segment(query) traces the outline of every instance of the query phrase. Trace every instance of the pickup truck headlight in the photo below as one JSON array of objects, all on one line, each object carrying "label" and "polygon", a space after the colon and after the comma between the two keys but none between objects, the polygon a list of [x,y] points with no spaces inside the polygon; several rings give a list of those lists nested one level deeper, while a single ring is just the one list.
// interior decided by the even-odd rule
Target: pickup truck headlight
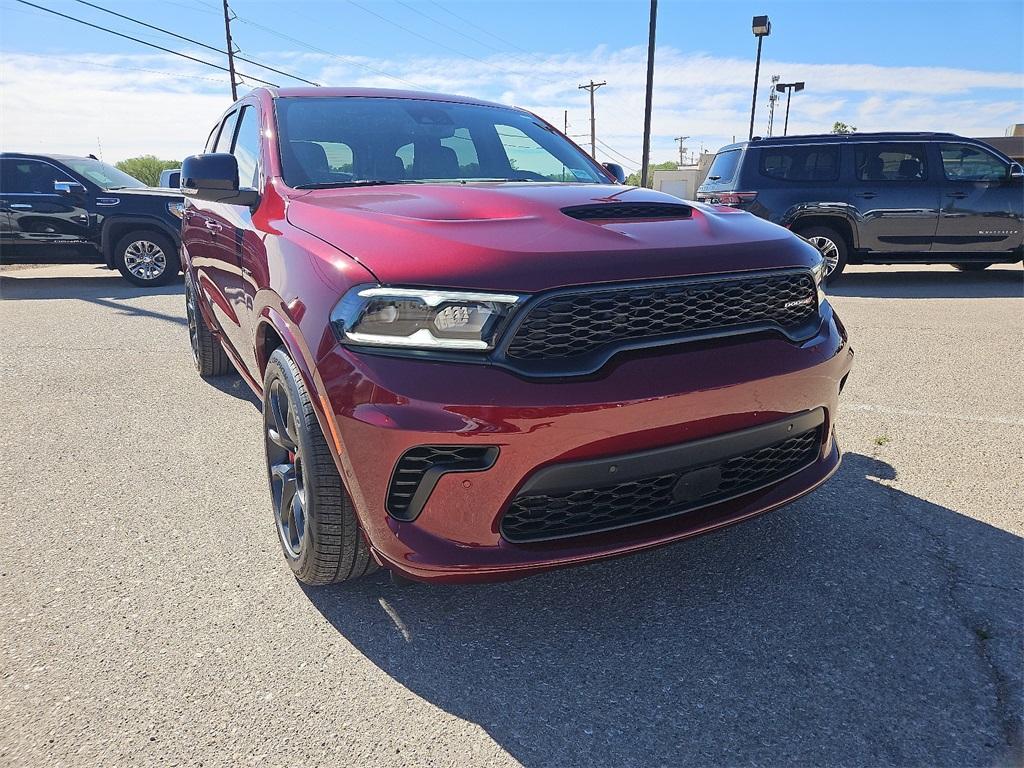
[{"label": "pickup truck headlight", "polygon": [[349,291],[332,311],[331,322],[337,336],[344,343],[385,347],[436,350],[472,350],[485,351],[493,349],[498,333],[522,297],[518,295],[411,288],[392,288],[368,286],[358,286]]}]

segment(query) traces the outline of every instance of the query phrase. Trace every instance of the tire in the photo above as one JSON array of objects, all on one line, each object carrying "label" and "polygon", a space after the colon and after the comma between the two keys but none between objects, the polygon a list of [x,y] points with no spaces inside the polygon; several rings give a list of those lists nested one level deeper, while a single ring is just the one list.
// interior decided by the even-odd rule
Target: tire
[{"label": "tire", "polygon": [[818,249],[825,261],[826,269],[823,281],[827,284],[833,282],[841,276],[847,264],[849,246],[844,236],[832,228],[821,226],[814,226],[797,232]]},{"label": "tire", "polygon": [[264,379],[263,407],[265,451],[275,523],[284,556],[296,579],[307,585],[325,585],[353,579],[375,571],[377,567],[360,528],[352,502],[343,484],[313,409],[310,398],[297,367],[280,346],[271,354]]},{"label": "tire", "polygon": [[967,263],[960,263],[952,264],[953,267],[959,271],[970,272],[982,271],[991,266],[991,263],[965,262]]},{"label": "tire", "polygon": [[123,277],[136,286],[149,287],[165,285],[176,278],[180,270],[180,261],[176,246],[170,237],[156,230],[150,229],[141,229],[129,232],[118,240],[114,249],[114,264]]},{"label": "tire", "polygon": [[211,332],[197,304],[197,297],[191,280],[186,280],[185,292],[187,321],[194,363],[199,375],[204,378],[212,378],[230,373],[233,367],[229,357],[218,340]]}]

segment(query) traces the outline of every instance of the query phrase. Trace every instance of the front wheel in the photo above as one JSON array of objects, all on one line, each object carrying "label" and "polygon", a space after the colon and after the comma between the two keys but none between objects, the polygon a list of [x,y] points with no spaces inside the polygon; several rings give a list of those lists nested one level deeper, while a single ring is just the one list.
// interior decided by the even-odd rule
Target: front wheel
[{"label": "front wheel", "polygon": [[349,580],[374,571],[377,567],[360,528],[351,500],[343,484],[315,414],[310,398],[297,367],[280,346],[270,357],[264,378],[263,407],[266,460],[276,527],[283,553],[295,577],[307,585],[322,585]]},{"label": "front wheel", "polygon": [[136,230],[129,233],[119,239],[115,246],[114,255],[114,264],[124,278],[136,286],[149,287],[165,285],[176,277],[180,269],[180,262],[175,244],[167,235],[151,230]]},{"label": "front wheel", "polygon": [[848,247],[846,240],[840,233],[828,227],[811,227],[798,233],[817,248],[822,257],[824,264],[824,282],[829,283],[835,281],[842,273],[847,265]]},{"label": "front wheel", "polygon": [[956,269],[960,271],[971,272],[982,271],[991,266],[991,263],[966,262],[964,263],[958,263],[951,265]]}]

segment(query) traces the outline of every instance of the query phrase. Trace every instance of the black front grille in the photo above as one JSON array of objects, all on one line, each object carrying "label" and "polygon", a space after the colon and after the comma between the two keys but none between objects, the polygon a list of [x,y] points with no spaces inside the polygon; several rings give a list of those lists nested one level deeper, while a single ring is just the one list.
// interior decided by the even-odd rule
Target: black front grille
[{"label": "black front grille", "polygon": [[581,220],[612,220],[635,219],[689,219],[693,211],[690,206],[679,203],[601,203],[563,208],[562,212],[568,216]]},{"label": "black front grille", "polygon": [[483,471],[493,466],[498,454],[498,448],[493,446],[459,446],[427,445],[409,449],[401,456],[394,469],[386,501],[387,510],[393,516],[402,520],[412,520],[418,515],[440,476],[449,472]]},{"label": "black front grille", "polygon": [[684,468],[618,484],[579,489],[566,492],[516,496],[501,522],[502,536],[512,542],[532,542],[585,534],[652,521],[729,499],[775,483],[813,463],[817,458],[821,442],[821,427],[816,427],[771,446],[761,448],[714,463]]},{"label": "black front grille", "polygon": [[582,357],[602,349],[633,345],[664,338],[684,338],[689,335],[705,335],[757,327],[775,327],[787,332],[804,328],[817,311],[817,290],[810,273],[801,271],[740,277],[693,280],[594,290],[558,293],[535,304],[515,331],[507,350],[508,358],[524,361],[539,361]]}]

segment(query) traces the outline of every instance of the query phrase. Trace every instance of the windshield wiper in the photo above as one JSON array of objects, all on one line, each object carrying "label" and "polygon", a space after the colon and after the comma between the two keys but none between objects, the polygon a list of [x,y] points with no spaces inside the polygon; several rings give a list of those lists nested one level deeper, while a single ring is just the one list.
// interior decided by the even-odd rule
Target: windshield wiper
[{"label": "windshield wiper", "polygon": [[296,185],[294,189],[315,189],[338,188],[365,186],[412,184],[422,183],[415,180],[373,180],[365,179],[363,180],[357,180],[341,182],[319,182],[306,184]]}]

